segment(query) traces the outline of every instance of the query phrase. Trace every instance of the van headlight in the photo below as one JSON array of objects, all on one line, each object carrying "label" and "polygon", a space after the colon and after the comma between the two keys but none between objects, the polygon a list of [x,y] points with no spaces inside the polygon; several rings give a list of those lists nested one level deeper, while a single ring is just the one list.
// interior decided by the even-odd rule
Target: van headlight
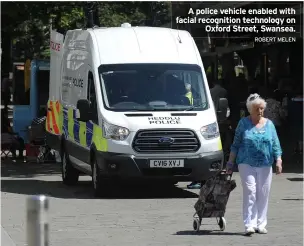
[{"label": "van headlight", "polygon": [[210,124],[206,126],[203,126],[200,130],[201,133],[204,138],[208,140],[211,139],[215,138],[219,136],[219,128],[217,122]]},{"label": "van headlight", "polygon": [[103,137],[108,139],[119,140],[121,141],[126,139],[127,138],[129,134],[129,130],[126,128],[114,125],[109,123],[105,121],[103,121]]}]

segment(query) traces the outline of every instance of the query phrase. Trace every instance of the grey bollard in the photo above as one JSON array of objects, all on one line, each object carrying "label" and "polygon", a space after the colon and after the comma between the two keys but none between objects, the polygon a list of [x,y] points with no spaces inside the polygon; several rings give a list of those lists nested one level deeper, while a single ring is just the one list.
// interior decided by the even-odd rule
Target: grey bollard
[{"label": "grey bollard", "polygon": [[49,202],[47,197],[43,195],[32,196],[28,197],[27,202],[27,246],[49,246],[49,227],[47,217],[49,206]]}]

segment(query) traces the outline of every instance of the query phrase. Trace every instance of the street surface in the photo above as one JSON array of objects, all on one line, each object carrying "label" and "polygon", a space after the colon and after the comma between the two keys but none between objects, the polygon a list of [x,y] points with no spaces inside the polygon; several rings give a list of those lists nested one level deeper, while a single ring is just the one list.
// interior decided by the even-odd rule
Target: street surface
[{"label": "street surface", "polygon": [[[280,176],[274,175],[269,212],[268,235],[243,236],[243,227],[241,215],[241,190],[238,172],[233,176],[237,181],[238,186],[231,194],[226,213],[227,226],[224,232],[219,231],[216,220],[212,218],[203,220],[200,232],[196,234],[192,228],[194,210],[193,206],[197,199],[198,190],[190,191],[184,189],[188,183],[179,183],[177,187],[165,189],[163,187],[145,188],[140,186],[134,187],[125,186],[120,192],[115,192],[112,198],[104,199],[96,199],[92,196],[89,177],[81,177],[81,181],[76,187],[67,187],[62,184],[59,169],[55,164],[7,164],[5,160],[1,165],[2,172],[1,195],[1,224],[4,229],[2,233],[2,246],[11,246],[10,237],[16,246],[26,245],[26,208],[25,204],[27,195],[36,194],[45,194],[50,196],[50,209],[49,213],[50,233],[50,245],[63,246],[99,246],[120,245],[135,246],[150,245],[161,246],[165,245],[180,246],[194,245],[219,246],[227,245],[236,246],[246,245],[251,246],[261,245],[290,246],[303,246],[303,174],[295,173],[285,173]],[[9,234],[4,237],[5,233]]]}]

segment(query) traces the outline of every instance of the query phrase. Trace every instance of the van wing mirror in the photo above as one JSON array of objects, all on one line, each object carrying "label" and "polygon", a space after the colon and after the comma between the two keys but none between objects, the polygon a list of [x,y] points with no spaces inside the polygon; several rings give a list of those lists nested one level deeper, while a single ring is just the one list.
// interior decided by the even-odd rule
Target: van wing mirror
[{"label": "van wing mirror", "polygon": [[77,112],[76,118],[80,121],[86,122],[92,119],[90,119],[91,114],[90,105],[89,101],[86,99],[81,99],[77,101]]},{"label": "van wing mirror", "polygon": [[228,113],[229,108],[228,104],[228,100],[225,98],[220,98],[218,102],[218,106],[217,117],[219,122],[224,121],[227,119],[228,115],[227,113]]}]

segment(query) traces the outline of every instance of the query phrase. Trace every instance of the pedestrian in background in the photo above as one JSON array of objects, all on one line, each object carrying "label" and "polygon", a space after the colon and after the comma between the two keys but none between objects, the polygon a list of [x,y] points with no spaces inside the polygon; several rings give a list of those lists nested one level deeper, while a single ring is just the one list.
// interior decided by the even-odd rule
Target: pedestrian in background
[{"label": "pedestrian in background", "polygon": [[[228,99],[228,95],[228,94],[227,90],[223,87],[224,81],[222,78],[221,80],[217,80],[212,84],[214,84],[213,88],[210,89],[211,96],[214,103],[214,106],[217,113],[219,110],[218,106],[219,104],[219,99],[224,98]],[[219,130],[224,152],[229,151],[229,150],[231,143],[229,140],[232,137],[228,136],[230,132],[230,120],[228,120],[228,119],[230,115],[230,107],[229,109],[228,107],[229,115],[227,115],[227,119],[223,121],[218,120]],[[228,100],[228,104],[229,104],[229,100]]]},{"label": "pedestrian in background", "polygon": [[[218,107],[219,99],[221,98],[225,98],[227,99],[228,94],[226,89],[223,86],[223,81],[221,80],[215,80],[211,83],[212,87],[210,90],[211,95],[214,105],[215,110],[216,112],[218,111]],[[222,143],[224,143],[224,151],[226,146],[226,144],[225,146],[226,140],[226,134],[228,131],[229,124],[228,126],[226,122],[217,122],[219,123],[219,127],[221,139]],[[203,182],[201,181],[194,181],[187,185],[188,190],[189,189],[200,189],[202,186]]]},{"label": "pedestrian in background", "polygon": [[8,78],[3,78],[1,82],[1,96],[3,101],[4,109],[5,113],[8,113],[8,106],[10,102],[10,98],[11,96],[10,90],[11,80]]},{"label": "pedestrian in background", "polygon": [[288,105],[288,119],[289,127],[290,143],[294,148],[294,153],[297,154],[302,154],[303,152],[303,106],[304,102],[303,91],[303,84],[299,84],[295,92]]},{"label": "pedestrian in background", "polygon": [[281,160],[282,151],[275,127],[272,121],[262,116],[266,107],[266,102],[257,94],[252,94],[247,98],[246,105],[250,115],[241,119],[238,124],[227,165],[227,172],[231,174],[235,162],[238,166],[243,189],[243,220],[245,227],[245,234],[250,235],[256,232],[266,234],[268,202],[272,179],[272,164],[276,161],[276,173],[279,174],[282,172],[282,158]]},{"label": "pedestrian in background", "polygon": [[210,90],[211,96],[214,103],[214,105],[217,112],[218,109],[218,103],[220,98],[227,98],[227,91],[223,86],[223,80],[216,80],[213,82],[213,86]]},{"label": "pedestrian in background", "polygon": [[267,107],[264,112],[264,116],[270,120],[272,121],[276,128],[277,133],[280,139],[281,134],[281,130],[282,120],[283,120],[285,116],[283,107],[280,101],[280,96],[278,90],[276,90],[270,92],[268,98],[266,99]]},{"label": "pedestrian in background", "polygon": [[1,142],[4,143],[9,143],[10,148],[9,146],[10,151],[12,154],[12,160],[13,162],[17,162],[17,157],[16,152],[18,149],[19,153],[18,159],[24,160],[22,161],[26,163],[26,159],[24,157],[23,152],[25,148],[24,140],[19,136],[13,132],[6,110],[1,110]]}]

